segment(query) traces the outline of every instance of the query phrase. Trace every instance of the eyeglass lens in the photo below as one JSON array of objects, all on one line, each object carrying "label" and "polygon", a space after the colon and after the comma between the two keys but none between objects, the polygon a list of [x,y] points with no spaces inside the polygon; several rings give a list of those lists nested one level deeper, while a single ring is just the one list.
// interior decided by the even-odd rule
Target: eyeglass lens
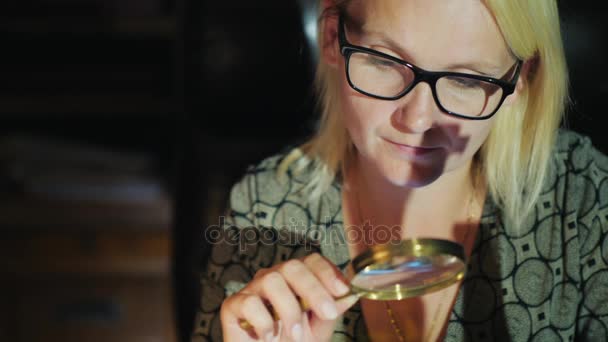
[{"label": "eyeglass lens", "polygon": [[[408,89],[412,84],[415,76],[413,70],[390,59],[362,52],[351,52],[348,71],[350,80],[355,87],[366,93],[385,98],[395,98]],[[444,76],[437,80],[435,87],[437,98],[440,104],[445,110],[465,116],[476,117],[488,115],[495,111],[499,105],[503,94],[502,87],[493,83],[466,77],[452,76]]]}]

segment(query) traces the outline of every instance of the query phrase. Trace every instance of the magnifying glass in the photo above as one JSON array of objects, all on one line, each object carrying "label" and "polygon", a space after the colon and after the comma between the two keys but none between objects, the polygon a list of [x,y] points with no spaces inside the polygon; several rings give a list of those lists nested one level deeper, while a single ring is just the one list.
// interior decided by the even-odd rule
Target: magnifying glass
[{"label": "magnifying glass", "polygon": [[[466,268],[466,260],[464,246],[452,241],[440,239],[421,238],[419,239],[399,240],[373,246],[351,261],[354,274],[350,282],[350,292],[337,300],[353,295],[374,300],[398,300],[422,295],[443,289],[459,281],[464,277]],[[308,306],[303,300],[299,300],[303,311],[309,310]],[[251,327],[247,321],[242,321],[240,327],[247,329]],[[275,311],[270,306],[269,308],[275,320],[279,319]]]}]

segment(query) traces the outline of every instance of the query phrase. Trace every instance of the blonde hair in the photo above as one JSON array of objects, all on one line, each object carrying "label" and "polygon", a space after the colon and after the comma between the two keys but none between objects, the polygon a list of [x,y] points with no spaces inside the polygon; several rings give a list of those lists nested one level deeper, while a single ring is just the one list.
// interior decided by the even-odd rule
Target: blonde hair
[{"label": "blonde hair", "polygon": [[[511,51],[520,59],[528,61],[530,67],[525,84],[517,101],[510,106],[503,106],[499,111],[491,132],[477,154],[473,172],[485,178],[490,194],[503,211],[506,219],[518,227],[531,211],[542,190],[555,139],[568,100],[568,76],[560,28],[557,5],[555,0],[534,1],[524,0],[479,0],[484,2],[492,13]],[[343,115],[339,99],[339,74],[327,66],[321,59],[318,65],[315,83],[318,94],[321,117],[316,135],[286,157],[278,171],[285,170],[293,161],[301,158],[303,152],[312,166],[312,177],[309,187],[313,198],[321,195],[339,175],[355,151],[342,119]],[[345,8],[351,0],[337,0],[332,7],[325,10],[321,15],[329,15]],[[320,28],[318,37],[324,37]],[[320,47],[324,43],[319,39]]]}]

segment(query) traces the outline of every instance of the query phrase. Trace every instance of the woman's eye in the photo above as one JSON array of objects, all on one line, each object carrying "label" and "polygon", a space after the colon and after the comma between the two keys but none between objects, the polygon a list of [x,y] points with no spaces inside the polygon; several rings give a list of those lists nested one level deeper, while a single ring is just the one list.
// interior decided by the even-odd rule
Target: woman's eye
[{"label": "woman's eye", "polygon": [[476,88],[480,86],[480,84],[478,80],[465,78],[457,77],[452,77],[454,78],[450,78],[451,83],[457,86],[467,88]]},{"label": "woman's eye", "polygon": [[387,67],[391,67],[395,66],[395,63],[392,61],[386,59],[370,56],[368,59],[368,63],[375,66]]}]

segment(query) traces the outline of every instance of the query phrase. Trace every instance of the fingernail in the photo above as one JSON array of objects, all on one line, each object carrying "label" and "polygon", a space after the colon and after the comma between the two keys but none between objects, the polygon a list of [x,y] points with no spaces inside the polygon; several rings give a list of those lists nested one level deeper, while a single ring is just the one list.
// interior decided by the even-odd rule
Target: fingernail
[{"label": "fingernail", "polygon": [[359,296],[355,295],[357,294],[352,294],[352,295],[341,298],[336,301],[336,303],[340,308],[340,310],[347,310],[352,306],[359,300]]},{"label": "fingernail", "polygon": [[341,281],[342,280],[336,279],[335,282],[335,288],[338,293],[338,295],[344,295],[344,294],[348,293],[349,289],[350,288]]},{"label": "fingernail", "polygon": [[341,300],[340,299],[340,304],[343,305],[344,305],[348,308],[349,308],[353,305],[359,300],[359,296],[355,295],[351,295]]},{"label": "fingernail", "polygon": [[300,339],[302,335],[302,328],[300,324],[299,323],[292,326],[291,333],[292,337],[296,340],[300,340]]},{"label": "fingernail", "polygon": [[329,319],[335,319],[338,315],[336,306],[331,302],[325,302],[322,306],[322,311],[326,318]]},{"label": "fingernail", "polygon": [[266,334],[265,341],[270,342],[272,342],[274,338],[274,334],[271,332],[269,332]]}]

